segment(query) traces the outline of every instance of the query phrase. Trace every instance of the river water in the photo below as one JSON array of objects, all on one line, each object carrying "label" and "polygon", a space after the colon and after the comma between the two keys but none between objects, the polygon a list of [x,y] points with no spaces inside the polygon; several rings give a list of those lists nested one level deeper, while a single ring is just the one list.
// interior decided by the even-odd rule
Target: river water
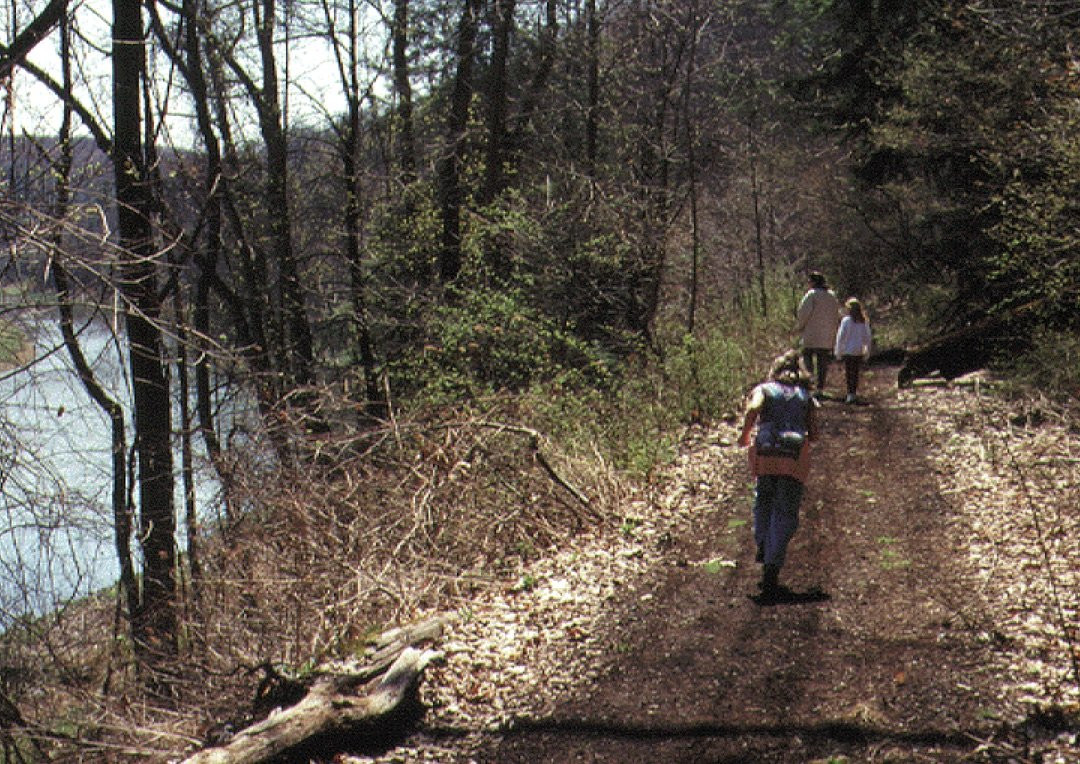
[{"label": "river water", "polygon": [[[114,584],[118,576],[111,511],[110,425],[107,417],[87,395],[55,330],[45,327],[36,332],[33,363],[0,373],[0,628],[21,614],[51,612],[69,600]],[[91,325],[80,332],[80,343],[100,383],[125,406],[130,399],[122,344],[106,325]]]}]

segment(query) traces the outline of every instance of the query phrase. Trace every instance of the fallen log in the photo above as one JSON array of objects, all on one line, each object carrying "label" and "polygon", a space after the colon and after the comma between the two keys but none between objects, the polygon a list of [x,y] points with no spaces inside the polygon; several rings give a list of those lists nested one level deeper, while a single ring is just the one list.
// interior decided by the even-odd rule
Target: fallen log
[{"label": "fallen log", "polygon": [[966,374],[980,370],[987,366],[1005,343],[999,335],[990,330],[1000,330],[1002,325],[981,325],[949,334],[926,343],[908,353],[905,363],[898,373],[898,386],[903,387],[911,386],[916,379],[937,377],[946,381],[951,381]]},{"label": "fallen log", "polygon": [[948,381],[985,368],[995,359],[1020,353],[1028,347],[1031,332],[1029,324],[1038,317],[1038,309],[1044,305],[1044,300],[1036,300],[997,315],[990,316],[937,336],[906,352],[903,365],[898,374],[898,386],[908,387],[917,379],[935,376]]},{"label": "fallen log", "polygon": [[433,619],[416,626],[395,630],[384,635],[366,663],[349,669],[341,669],[315,679],[302,699],[293,705],[273,712],[266,718],[242,730],[223,745],[202,750],[185,759],[182,764],[261,764],[308,759],[307,754],[320,750],[330,753],[329,744],[347,741],[359,748],[365,740],[371,742],[395,733],[401,710],[416,702],[416,693],[425,668],[442,655],[438,651],[413,647],[415,643],[432,639],[442,633],[442,619]]}]

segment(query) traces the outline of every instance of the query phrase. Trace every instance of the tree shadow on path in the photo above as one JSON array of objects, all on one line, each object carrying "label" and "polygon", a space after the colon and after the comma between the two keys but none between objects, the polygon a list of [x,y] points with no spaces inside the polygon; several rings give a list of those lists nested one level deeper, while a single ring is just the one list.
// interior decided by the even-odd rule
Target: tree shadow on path
[{"label": "tree shadow on path", "polygon": [[[859,406],[830,399],[822,409],[822,432],[784,578],[793,588],[788,597],[765,599],[755,589],[759,572],[748,528],[752,499],[751,478],[735,468],[726,484],[713,481],[709,508],[673,534],[675,542],[649,577],[624,590],[595,639],[609,648],[550,713],[507,726],[500,742],[472,759],[484,763],[591,761],[630,764],[733,762],[804,762],[841,755],[865,762],[887,747],[893,760],[960,761],[992,733],[986,710],[995,704],[985,674],[993,663],[978,635],[957,626],[963,620],[941,603],[966,596],[955,566],[959,557],[946,543],[948,512],[924,442],[916,433],[909,405],[896,397],[896,369],[874,368]],[[735,565],[718,574],[677,561],[717,557],[735,560]]]},{"label": "tree shadow on path", "polygon": [[578,738],[617,738],[636,741],[683,739],[762,737],[787,739],[795,735],[808,742],[820,742],[855,743],[861,745],[894,743],[898,744],[971,749],[975,738],[971,733],[957,730],[930,730],[899,732],[870,725],[845,722],[826,722],[810,725],[730,725],[711,723],[660,725],[655,726],[588,719],[550,719],[516,720],[502,733],[505,738],[542,733]]}]

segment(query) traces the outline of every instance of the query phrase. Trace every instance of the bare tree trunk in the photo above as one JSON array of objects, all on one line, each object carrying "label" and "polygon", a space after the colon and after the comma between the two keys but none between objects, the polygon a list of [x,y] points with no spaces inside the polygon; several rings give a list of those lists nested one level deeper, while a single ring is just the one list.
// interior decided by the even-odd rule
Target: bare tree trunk
[{"label": "bare tree trunk", "polygon": [[394,0],[394,13],[392,29],[392,50],[395,92],[397,96],[397,115],[399,162],[402,184],[407,185],[416,180],[416,150],[414,136],[412,93],[408,60],[408,42],[409,0]]},{"label": "bare tree trunk", "polygon": [[458,277],[462,263],[461,240],[461,215],[464,198],[460,177],[464,137],[469,115],[469,105],[473,92],[473,74],[477,28],[477,19],[483,0],[464,0],[458,28],[456,55],[457,65],[451,94],[447,124],[445,153],[439,162],[438,179],[442,226],[439,262],[439,276],[442,283],[449,283]]},{"label": "bare tree trunk", "polygon": [[229,495],[230,477],[222,456],[222,447],[216,435],[211,386],[211,355],[203,345],[210,332],[210,315],[209,298],[221,255],[223,222],[222,201],[225,183],[220,142],[214,130],[207,81],[203,66],[203,53],[199,29],[199,0],[183,0],[182,10],[184,29],[183,45],[182,70],[191,90],[196,119],[205,154],[205,175],[203,181],[203,192],[205,196],[205,222],[202,242],[195,242],[195,260],[199,270],[192,309],[195,333],[194,342],[204,351],[198,353],[195,363],[195,404],[199,432],[209,457],[224,487],[226,517],[231,518]]},{"label": "bare tree trunk", "polygon": [[598,117],[600,93],[599,72],[599,53],[600,41],[599,20],[597,15],[596,0],[586,0],[587,58],[586,124],[585,129],[585,161],[586,171],[589,176],[595,178],[598,158]]},{"label": "bare tree trunk", "polygon": [[185,524],[187,569],[190,575],[190,600],[197,606],[200,599],[201,576],[201,526],[199,520],[195,481],[192,436],[194,419],[190,409],[190,396],[188,338],[185,318],[185,306],[182,297],[182,287],[177,287],[174,300],[177,323],[176,331],[178,350],[176,364],[181,426],[181,478],[182,482]]},{"label": "bare tree trunk", "polygon": [[526,147],[527,132],[541,102],[550,77],[554,69],[558,26],[557,7],[556,0],[544,0],[545,18],[544,25],[539,35],[539,44],[536,64],[528,86],[521,99],[521,105],[513,120],[514,126],[507,140],[507,149],[508,155],[504,157],[504,165],[517,166]]},{"label": "bare tree trunk", "polygon": [[[275,332],[268,273],[269,267],[265,250],[251,241],[244,216],[239,209],[230,190],[228,178],[238,176],[242,171],[238,148],[232,134],[230,109],[225,95],[229,88],[223,64],[227,61],[235,74],[243,81],[252,99],[257,101],[258,88],[238,65],[228,59],[227,52],[212,45],[207,58],[209,79],[213,86],[211,97],[215,115],[221,152],[221,174],[215,187],[220,195],[223,225],[226,219],[236,240],[235,249],[238,288],[233,288],[217,276],[216,270],[203,269],[203,273],[222,300],[231,319],[245,360],[254,372],[254,392],[263,417],[271,417],[280,403],[282,388],[279,371],[275,366],[271,349]],[[285,460],[291,459],[288,445],[275,427],[270,429],[270,434],[278,454]]]},{"label": "bare tree trunk", "polygon": [[133,413],[138,470],[140,530],[143,552],[143,587],[141,600],[133,615],[133,638],[140,657],[151,662],[176,655],[177,608],[175,582],[175,531],[171,439],[171,409],[163,356],[163,343],[158,321],[161,311],[157,282],[150,216],[152,202],[142,147],[140,81],[145,69],[144,34],[140,0],[113,0],[113,55],[114,166],[124,314],[129,348],[130,375],[134,398]]},{"label": "bare tree trunk", "polygon": [[[485,90],[487,104],[486,127],[485,174],[478,201],[483,205],[491,203],[504,188],[504,164],[507,152],[508,100],[509,96],[508,70],[510,39],[514,18],[515,0],[493,0],[491,30],[493,45]],[[496,263],[496,272],[503,271],[501,264]]]},{"label": "bare tree trunk", "polygon": [[[215,58],[213,48],[205,49],[200,29],[202,0],[184,0],[179,10],[182,34],[177,38],[159,17],[157,3],[148,4],[157,42],[176,65],[190,90],[198,134],[202,142],[205,160],[202,193],[203,218],[199,227],[200,236],[189,243],[197,271],[191,311],[194,331],[186,340],[197,351],[194,363],[194,401],[197,430],[222,486],[226,520],[234,520],[231,500],[232,472],[217,434],[213,403],[212,368],[215,350],[209,340],[211,329],[210,295],[215,293],[222,299],[249,364],[265,379],[269,368],[266,337],[262,332],[266,285],[255,283],[253,274],[266,272],[251,265],[257,258],[241,256],[242,281],[247,278],[243,297],[228,287],[217,275],[223,256],[223,240],[230,186],[225,167],[222,135],[228,135],[229,127],[223,107],[218,109],[216,127],[213,106],[221,103],[219,86],[212,93],[210,83],[220,78],[220,58]],[[275,398],[263,392],[259,393],[260,406]],[[206,62],[217,60],[217,68]]]},{"label": "bare tree trunk", "polygon": [[695,331],[701,245],[698,212],[698,182],[696,150],[697,130],[696,121],[692,112],[692,97],[693,92],[696,60],[698,31],[697,8],[695,0],[690,9],[689,28],[691,36],[684,90],[683,107],[683,117],[685,128],[691,226],[691,262],[687,322],[687,333],[692,336]]},{"label": "bare tree trunk", "polygon": [[748,126],[750,151],[749,156],[751,175],[751,194],[757,261],[757,274],[761,303],[762,317],[768,318],[768,311],[762,217],[760,207],[760,188],[758,172],[758,164],[757,145],[754,125],[752,121]]},{"label": "bare tree trunk", "polygon": [[[73,298],[68,273],[63,263],[54,257],[51,270],[56,291],[61,335],[80,380],[89,396],[108,418],[111,430],[111,461],[112,479],[111,502],[113,517],[114,544],[120,573],[119,596],[129,623],[138,603],[139,595],[131,552],[132,514],[127,498],[126,427],[122,407],[99,383],[82,351],[74,326]],[[57,181],[55,217],[60,221],[67,217],[70,200],[70,180],[72,165],[71,136],[72,108],[65,103],[59,141],[61,160],[54,170]],[[61,66],[64,89],[70,90],[72,85],[69,30],[66,20],[61,23]],[[62,235],[57,233],[54,244],[58,253],[63,251]]]},{"label": "bare tree trunk", "polygon": [[288,188],[288,146],[280,100],[274,39],[277,0],[262,0],[253,5],[256,12],[256,28],[262,67],[262,85],[252,93],[266,150],[267,164],[267,177],[265,189],[266,211],[270,224],[271,243],[278,272],[278,283],[284,330],[282,354],[279,366],[295,384],[305,386],[314,382],[314,356],[313,341],[293,246]]},{"label": "bare tree trunk", "polygon": [[658,307],[661,281],[666,259],[665,237],[669,210],[669,160],[666,154],[666,125],[671,91],[669,87],[663,94],[658,94],[652,124],[648,126],[640,145],[639,168],[641,188],[640,215],[642,242],[637,262],[630,269],[630,291],[627,316],[628,327],[648,342],[652,342],[652,323]]},{"label": "bare tree trunk", "polygon": [[[385,416],[387,404],[379,386],[374,347],[369,326],[367,280],[364,271],[362,240],[363,235],[361,210],[362,184],[360,175],[361,149],[361,109],[362,97],[358,75],[360,50],[357,18],[360,12],[355,0],[350,0],[350,18],[349,41],[346,60],[339,62],[344,93],[348,107],[348,121],[340,137],[340,148],[346,188],[344,215],[344,247],[349,265],[356,347],[363,376],[365,396],[364,417],[378,419]],[[397,86],[406,92],[398,97],[410,102],[405,112],[399,111],[399,118],[409,127],[402,137],[410,145],[412,140],[411,115],[411,93],[406,65],[404,71],[395,68],[396,76],[404,81]],[[407,0],[397,0],[394,33],[395,65],[400,57],[404,66],[404,29],[399,42],[397,24],[407,25]],[[403,178],[414,172],[414,146],[406,151],[403,146],[402,166]]]}]

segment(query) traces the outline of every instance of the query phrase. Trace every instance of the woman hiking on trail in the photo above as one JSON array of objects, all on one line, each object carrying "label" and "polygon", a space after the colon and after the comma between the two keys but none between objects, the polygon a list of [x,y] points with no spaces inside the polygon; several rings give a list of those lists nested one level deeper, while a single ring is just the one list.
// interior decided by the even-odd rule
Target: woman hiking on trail
[{"label": "woman hiking on trail", "polygon": [[802,298],[797,310],[796,328],[803,350],[803,357],[808,372],[816,378],[816,396],[824,396],[828,369],[833,351],[837,329],[842,318],[840,304],[836,294],[828,287],[824,274],[815,271],[809,274],[808,279],[809,288]]},{"label": "woman hiking on trail", "polygon": [[[817,439],[816,411],[818,404],[809,393],[810,380],[802,364],[798,350],[792,350],[773,360],[767,382],[757,385],[750,394],[738,443],[748,449],[751,472],[756,478],[754,510],[754,536],[757,547],[757,561],[763,563],[761,602],[776,602],[792,596],[790,590],[779,584],[779,572],[785,560],[787,547],[798,526],[798,513],[810,465],[810,442]],[[758,429],[751,445],[751,436],[756,424]]]}]

